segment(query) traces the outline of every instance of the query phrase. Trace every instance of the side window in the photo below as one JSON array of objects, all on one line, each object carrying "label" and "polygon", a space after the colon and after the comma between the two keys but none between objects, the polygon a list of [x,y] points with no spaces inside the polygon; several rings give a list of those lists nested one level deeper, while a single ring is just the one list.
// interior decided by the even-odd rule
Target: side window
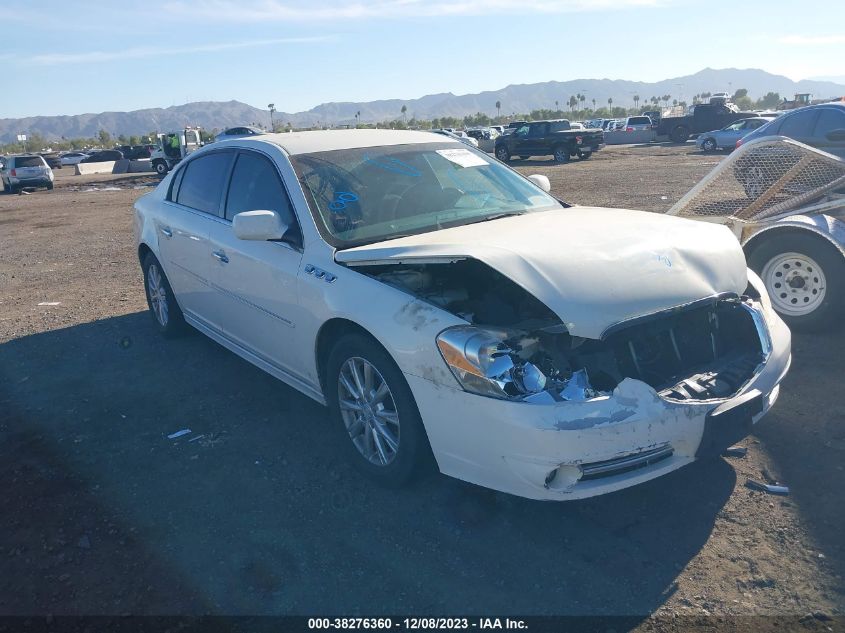
[{"label": "side window", "polygon": [[207,154],[190,161],[183,169],[184,173],[177,194],[177,202],[182,205],[214,215],[219,215],[221,195],[223,191],[232,157],[233,152],[216,152]]},{"label": "side window", "polygon": [[528,135],[529,138],[537,138],[543,136],[543,132],[545,125],[543,124],[533,124],[529,126]]},{"label": "side window", "polygon": [[824,108],[821,112],[815,128],[814,136],[819,137],[823,137],[828,133],[834,130],[845,129],[845,112],[832,108]]},{"label": "side window", "polygon": [[185,169],[183,168],[177,171],[175,175],[171,184],[170,190],[168,194],[167,199],[174,202],[177,200],[179,188],[183,177],[185,173]]},{"label": "side window", "polygon": [[811,135],[813,123],[817,114],[817,110],[805,110],[794,114],[785,118],[782,123],[778,132],[781,135],[794,138],[797,137],[807,137]]},{"label": "side window", "polygon": [[271,210],[276,212],[290,229],[284,240],[299,243],[297,222],[288,196],[273,164],[268,159],[253,153],[243,152],[239,154],[233,171],[225,208],[225,218],[231,220],[240,212],[256,210]]}]

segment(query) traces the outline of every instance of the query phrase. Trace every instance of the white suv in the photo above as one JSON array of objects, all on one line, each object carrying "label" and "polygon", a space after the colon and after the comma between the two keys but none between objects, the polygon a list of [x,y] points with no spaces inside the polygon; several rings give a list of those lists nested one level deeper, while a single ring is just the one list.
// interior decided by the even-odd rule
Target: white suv
[{"label": "white suv", "polygon": [[773,404],[790,360],[790,332],[773,310],[760,279],[747,269],[741,248],[728,228],[645,212],[569,206],[548,195],[549,180],[541,176],[524,177],[484,153],[454,139],[423,132],[380,130],[339,130],[265,135],[213,143],[187,157],[153,192],[136,200],[134,225],[150,310],[161,333],[173,336],[186,323],[302,393],[327,406],[356,466],[386,485],[400,485],[432,454],[441,472],[488,487],[531,498],[563,500],[597,495],[652,479],[722,450],[745,435]]},{"label": "white suv", "polygon": [[0,171],[0,178],[2,182],[4,191],[8,193],[15,193],[26,187],[44,187],[48,189],[53,189],[54,177],[52,170],[41,155],[12,155],[6,160],[4,166]]}]

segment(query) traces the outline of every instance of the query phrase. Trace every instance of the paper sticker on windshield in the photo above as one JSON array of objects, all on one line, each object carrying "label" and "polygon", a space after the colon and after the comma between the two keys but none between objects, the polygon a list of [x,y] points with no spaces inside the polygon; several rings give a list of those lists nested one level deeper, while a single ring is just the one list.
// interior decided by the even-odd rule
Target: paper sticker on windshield
[{"label": "paper sticker on windshield", "polygon": [[436,150],[437,153],[452,162],[462,167],[468,167],[488,165],[489,163],[480,156],[466,149],[461,148],[459,149],[446,149]]}]

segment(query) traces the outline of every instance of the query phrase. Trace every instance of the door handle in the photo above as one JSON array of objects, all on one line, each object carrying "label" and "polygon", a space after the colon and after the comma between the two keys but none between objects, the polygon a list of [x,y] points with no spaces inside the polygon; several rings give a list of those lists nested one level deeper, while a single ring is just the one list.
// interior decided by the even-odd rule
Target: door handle
[{"label": "door handle", "polygon": [[213,251],[212,256],[216,258],[219,261],[224,264],[229,262],[229,259],[223,251]]},{"label": "door handle", "polygon": [[169,238],[171,238],[173,234],[172,230],[168,227],[159,227],[162,234]]}]

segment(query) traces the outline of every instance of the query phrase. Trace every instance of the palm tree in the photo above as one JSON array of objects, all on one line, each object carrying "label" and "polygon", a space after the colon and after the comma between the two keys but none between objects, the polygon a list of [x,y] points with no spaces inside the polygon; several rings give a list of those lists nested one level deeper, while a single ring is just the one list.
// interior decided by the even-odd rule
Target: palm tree
[{"label": "palm tree", "polygon": [[594,97],[592,100],[593,110],[595,110],[596,103],[596,99]]},{"label": "palm tree", "polygon": [[669,100],[671,97],[670,93],[662,96],[662,99],[665,105],[668,107]]},{"label": "palm tree", "polygon": [[273,115],[276,111],[275,107],[273,103],[271,103],[267,105],[270,113],[270,117],[271,127],[270,125],[271,132],[275,130],[274,129]]},{"label": "palm tree", "polygon": [[571,96],[568,103],[569,106],[571,111],[574,111],[574,107],[578,102],[578,100],[576,96]]},{"label": "palm tree", "polygon": [[403,115],[403,120],[406,121],[406,117],[407,107],[406,105],[403,105],[401,109],[402,117]]},{"label": "palm tree", "polygon": [[613,100],[612,98],[608,98],[609,113],[612,117],[612,106]]},{"label": "palm tree", "polygon": [[640,100],[640,98],[638,94],[636,94],[633,96],[633,100],[635,104],[635,108],[639,109],[638,108],[638,104]]},{"label": "palm tree", "polygon": [[[586,100],[586,96],[582,94],[579,94],[579,102],[582,104],[583,104]],[[580,109],[584,109],[584,106],[582,105]]]},{"label": "palm tree", "polygon": [[356,121],[356,128],[357,128],[360,121],[360,115],[361,115],[360,111],[357,111],[355,115]]},{"label": "palm tree", "polygon": [[559,111],[559,101],[557,100],[555,100],[555,107],[556,111]]},{"label": "palm tree", "polygon": [[501,104],[501,102],[497,100],[495,104],[495,106],[497,110],[497,118],[501,117],[500,116]]}]

